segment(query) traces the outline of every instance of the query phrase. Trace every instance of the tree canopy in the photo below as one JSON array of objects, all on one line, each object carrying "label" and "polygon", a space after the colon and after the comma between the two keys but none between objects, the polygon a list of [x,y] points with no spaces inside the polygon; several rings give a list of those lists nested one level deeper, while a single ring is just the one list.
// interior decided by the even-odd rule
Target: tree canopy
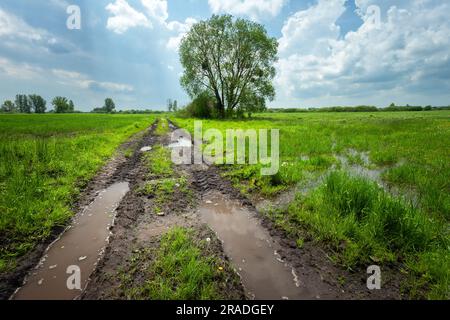
[{"label": "tree canopy", "polygon": [[237,110],[246,111],[247,106],[253,110],[265,107],[266,100],[274,100],[275,92],[272,82],[275,75],[274,64],[277,60],[278,43],[276,39],[269,37],[264,27],[260,24],[244,19],[235,19],[230,15],[213,15],[210,19],[193,25],[190,31],[183,39],[180,46],[180,57],[181,63],[184,68],[184,73],[181,79],[181,84],[193,99],[205,91],[209,92],[216,100],[215,107],[219,116],[224,117],[233,113]]},{"label": "tree canopy", "polygon": [[46,109],[46,100],[43,99],[40,95],[32,94],[33,95],[29,95],[29,100],[31,104],[33,109],[34,109],[35,113],[45,113]]}]

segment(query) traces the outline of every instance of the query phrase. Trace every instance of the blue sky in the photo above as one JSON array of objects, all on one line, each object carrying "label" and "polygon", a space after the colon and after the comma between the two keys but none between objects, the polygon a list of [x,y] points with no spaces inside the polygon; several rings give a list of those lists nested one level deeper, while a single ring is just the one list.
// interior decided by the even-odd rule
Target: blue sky
[{"label": "blue sky", "polygon": [[[448,1],[426,0],[170,0],[51,0],[45,1],[23,0],[1,0],[0,9],[0,100],[13,99],[16,93],[38,93],[49,101],[58,94],[73,99],[78,109],[85,111],[101,106],[105,97],[112,97],[120,109],[142,108],[164,109],[168,98],[177,99],[182,104],[189,100],[178,83],[182,69],[178,61],[177,46],[181,38],[194,22],[210,17],[214,13],[228,13],[257,21],[265,25],[270,35],[277,38],[280,44],[275,83],[277,98],[268,105],[275,107],[313,107],[368,104],[385,106],[393,102],[399,104],[450,105],[450,5]],[[78,5],[81,9],[81,30],[69,30],[66,26],[67,15],[66,10],[69,5]]]}]

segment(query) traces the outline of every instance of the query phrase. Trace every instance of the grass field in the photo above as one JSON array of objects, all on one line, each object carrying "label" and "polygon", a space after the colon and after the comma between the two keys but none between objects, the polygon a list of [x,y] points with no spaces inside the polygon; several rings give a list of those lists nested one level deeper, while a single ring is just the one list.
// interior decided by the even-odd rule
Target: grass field
[{"label": "grass field", "polygon": [[48,237],[54,227],[64,225],[73,213],[70,209],[80,190],[114,152],[119,145],[132,135],[146,128],[156,119],[152,116],[146,115],[81,115],[0,115],[0,273],[15,268],[16,259],[33,248],[40,241]]},{"label": "grass field", "polygon": [[[308,234],[331,249],[334,261],[350,269],[371,264],[399,264],[409,280],[405,287],[410,297],[450,298],[450,244],[449,240],[450,200],[450,111],[431,112],[335,113],[260,114],[254,120],[232,121],[203,121],[204,130],[211,128],[219,129],[225,134],[225,129],[280,129],[280,172],[274,176],[260,176],[260,165],[223,166],[225,174],[243,193],[252,195],[256,193],[270,198],[295,186],[307,192],[299,192],[286,210],[275,210],[267,214],[281,227],[297,238],[300,247],[304,236]],[[177,119],[175,123],[193,132],[194,119]],[[369,174],[361,176],[355,172],[354,168]]]},{"label": "grass field", "polygon": [[[405,279],[403,289],[408,297],[450,299],[450,163],[450,111],[434,111],[428,112],[338,113],[280,113],[260,114],[250,120],[203,120],[203,130],[214,128],[224,133],[226,129],[280,129],[280,170],[275,176],[260,176],[260,165],[222,165],[222,172],[243,193],[252,197],[256,195],[271,199],[285,192],[297,191],[295,197],[283,208],[274,208],[264,213],[302,246],[306,238],[312,238],[329,252],[333,262],[349,269],[360,269],[372,264],[398,266]],[[30,251],[39,242],[48,237],[55,226],[64,226],[73,213],[71,209],[80,191],[123,141],[155,122],[156,116],[142,115],[0,115],[0,272],[12,270],[20,256]],[[127,297],[140,299],[149,295],[161,298],[198,299],[219,298],[214,282],[218,276],[216,262],[200,254],[203,245],[192,240],[192,231],[176,228],[161,240],[159,251],[138,254],[151,254],[153,263],[144,272],[155,276],[163,269],[168,271],[164,277],[155,277],[144,286],[126,288]],[[189,195],[185,177],[179,175],[170,161],[170,151],[156,144],[152,151],[145,155],[144,163],[148,168],[148,182],[139,192],[152,196],[157,214],[176,192]],[[168,120],[161,118],[154,134],[162,137],[169,132]],[[193,132],[194,119],[172,118],[176,124]],[[125,156],[131,156],[131,150],[124,150]]]}]

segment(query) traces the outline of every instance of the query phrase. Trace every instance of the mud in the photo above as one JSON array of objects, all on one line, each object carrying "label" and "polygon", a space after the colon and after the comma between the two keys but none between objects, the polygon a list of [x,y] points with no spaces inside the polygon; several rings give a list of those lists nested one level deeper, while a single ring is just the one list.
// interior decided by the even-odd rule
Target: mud
[{"label": "mud", "polygon": [[[202,224],[195,209],[198,198],[196,193],[191,201],[183,193],[175,194],[169,203],[166,203],[162,209],[164,216],[156,215],[153,209],[153,199],[141,194],[136,191],[146,183],[147,169],[142,162],[138,162],[135,169],[135,173],[130,179],[130,185],[131,191],[125,197],[117,210],[117,216],[105,254],[92,276],[87,288],[80,298],[89,300],[102,299],[127,299],[120,275],[132,273],[135,263],[133,253],[155,249],[159,247],[161,237],[169,230],[176,226],[193,229],[198,239],[210,239],[209,250],[206,254],[215,256],[224,261],[224,265],[227,265],[228,257],[223,253],[222,245],[213,232]],[[225,281],[219,284],[222,290],[222,294],[228,299],[244,299],[245,295],[242,287],[232,268],[225,268]],[[175,175],[187,177],[188,183],[192,190],[195,180],[187,166],[177,166]],[[152,146],[157,143],[168,146],[170,141],[168,136],[157,137],[145,146]],[[139,268],[145,268],[151,261],[152,257],[147,257],[150,261],[138,261]],[[137,276],[132,283],[137,286],[142,285],[145,280]],[[169,127],[174,130],[174,126],[169,123]]]},{"label": "mud", "polygon": [[[114,222],[115,210],[125,194],[129,191],[128,182],[114,184],[102,191],[92,203],[75,218],[73,222],[59,238],[49,246],[40,262],[27,278],[24,285],[13,295],[12,299],[19,300],[41,300],[74,299],[81,294],[81,290],[85,287],[90,275],[95,268],[107,244],[111,226]],[[70,266],[78,266],[81,278],[79,289],[69,289],[66,282],[68,277],[67,271]]]}]

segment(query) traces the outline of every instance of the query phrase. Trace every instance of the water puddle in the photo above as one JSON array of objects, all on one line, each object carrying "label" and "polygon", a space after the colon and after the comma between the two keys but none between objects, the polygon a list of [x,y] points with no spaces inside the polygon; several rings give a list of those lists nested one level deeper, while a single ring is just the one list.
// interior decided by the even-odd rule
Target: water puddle
[{"label": "water puddle", "polygon": [[200,216],[215,232],[223,242],[224,251],[231,260],[241,277],[245,288],[254,299],[291,299],[295,300],[316,298],[315,296],[302,286],[294,269],[281,260],[277,252],[278,246],[271,237],[267,230],[263,228],[257,218],[249,211],[236,202],[228,200],[220,193],[214,193],[206,196],[199,210]]},{"label": "water puddle", "polygon": [[127,182],[113,184],[113,185],[99,193],[96,199],[77,216],[71,226],[54,242],[49,246],[39,264],[27,278],[25,285],[17,290],[11,299],[26,300],[68,300],[75,299],[81,294],[81,290],[69,290],[67,286],[67,279],[75,273],[67,273],[68,266],[76,266],[80,268],[81,289],[87,285],[88,280],[104,250],[110,234],[109,230],[114,221],[115,211],[121,200],[129,190],[129,186]]},{"label": "water puddle", "polygon": [[191,139],[184,137],[179,137],[176,142],[168,145],[169,148],[183,148],[192,147],[192,143]]}]

